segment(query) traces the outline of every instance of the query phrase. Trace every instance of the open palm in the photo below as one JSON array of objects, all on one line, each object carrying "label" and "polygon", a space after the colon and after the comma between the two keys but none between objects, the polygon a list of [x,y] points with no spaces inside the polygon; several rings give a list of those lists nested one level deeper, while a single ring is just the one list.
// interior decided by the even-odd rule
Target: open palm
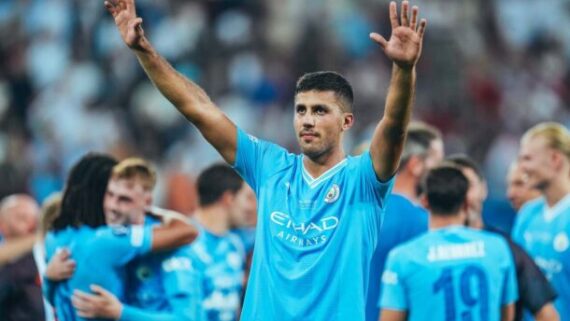
[{"label": "open palm", "polygon": [[129,47],[133,49],[141,49],[141,42],[144,36],[144,32],[141,26],[142,22],[142,18],[136,16],[136,13],[134,0],[108,0],[103,3],[113,17],[123,40],[127,45]]},{"label": "open palm", "polygon": [[426,24],[426,20],[422,19],[419,24],[417,20],[419,9],[414,6],[412,10],[411,20],[408,16],[409,5],[408,1],[403,1],[401,7],[401,17],[399,22],[397,11],[397,7],[395,2],[390,2],[390,18],[392,29],[392,33],[388,41],[380,35],[376,33],[371,33],[371,38],[381,46],[388,57],[401,68],[409,69],[414,67],[421,55],[422,45]]}]

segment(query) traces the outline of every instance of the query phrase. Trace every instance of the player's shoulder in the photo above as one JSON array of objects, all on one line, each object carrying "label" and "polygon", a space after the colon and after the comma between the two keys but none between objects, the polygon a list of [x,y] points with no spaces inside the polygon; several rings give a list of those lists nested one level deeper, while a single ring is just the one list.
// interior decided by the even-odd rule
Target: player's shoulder
[{"label": "player's shoulder", "polygon": [[245,143],[253,145],[267,150],[283,153],[289,156],[294,157],[296,154],[290,152],[282,146],[274,142],[268,140],[262,139],[239,128],[238,129],[238,138],[242,144]]},{"label": "player's shoulder", "polygon": [[390,254],[400,259],[419,258],[417,254],[425,252],[427,247],[433,242],[434,237],[433,233],[428,232],[422,233],[412,238],[397,246],[392,250]]},{"label": "player's shoulder", "polygon": [[539,197],[537,198],[529,201],[524,204],[523,205],[520,210],[519,209],[518,215],[521,219],[528,218],[528,216],[532,216],[541,211],[544,207],[546,201],[545,201],[544,197]]},{"label": "player's shoulder", "polygon": [[363,163],[367,163],[368,161],[371,165],[372,161],[369,151],[366,151],[361,154],[357,155],[347,155],[346,158],[346,167],[349,169],[354,169],[360,167]]},{"label": "player's shoulder", "polygon": [[386,210],[389,211],[405,212],[406,216],[411,215],[425,215],[427,219],[428,212],[425,209],[418,205],[414,203],[406,197],[397,193],[393,192],[389,194],[387,201],[387,206]]},{"label": "player's shoulder", "polygon": [[483,241],[485,248],[485,252],[492,256],[500,257],[504,257],[506,255],[511,255],[512,251],[511,251],[509,243],[506,237],[496,232],[484,230],[468,229],[471,234],[474,241]]}]

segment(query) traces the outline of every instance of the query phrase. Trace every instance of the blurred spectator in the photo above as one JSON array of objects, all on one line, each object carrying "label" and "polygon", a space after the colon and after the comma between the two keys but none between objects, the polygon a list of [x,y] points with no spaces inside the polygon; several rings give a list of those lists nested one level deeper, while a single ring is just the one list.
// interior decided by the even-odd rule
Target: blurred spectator
[{"label": "blurred spectator", "polygon": [[[0,313],[5,321],[16,320],[21,321],[28,320],[32,321],[45,320],[45,316],[40,277],[32,250],[31,245],[26,254],[15,258],[9,263],[0,269]],[[35,236],[38,220],[39,207],[33,198],[27,195],[21,194],[5,197],[0,204],[0,230],[7,242],[25,237]]]}]

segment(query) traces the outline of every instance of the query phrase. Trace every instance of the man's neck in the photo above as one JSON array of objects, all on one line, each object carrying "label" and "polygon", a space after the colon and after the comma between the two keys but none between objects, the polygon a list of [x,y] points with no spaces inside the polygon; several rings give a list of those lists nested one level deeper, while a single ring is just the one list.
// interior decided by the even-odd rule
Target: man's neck
[{"label": "man's neck", "polygon": [[195,219],[207,230],[212,233],[216,235],[223,235],[227,233],[229,229],[229,215],[225,209],[221,206],[216,204],[208,206],[199,208],[195,213]]},{"label": "man's neck", "polygon": [[346,155],[341,147],[335,151],[330,152],[313,159],[306,155],[303,158],[303,163],[305,168],[312,177],[316,178],[320,176],[328,170],[336,165],[344,159]]},{"label": "man's neck", "polygon": [[549,207],[553,207],[554,206],[567,195],[570,193],[570,179],[563,177],[559,177],[553,180],[549,186],[544,190],[543,194]]},{"label": "man's neck", "polygon": [[397,175],[393,190],[394,193],[401,194],[414,203],[418,204],[419,200],[416,194],[417,190],[416,189],[417,182],[410,174],[405,172],[402,172]]},{"label": "man's neck", "polygon": [[438,215],[430,213],[429,224],[429,229],[434,230],[448,227],[453,226],[463,226],[465,221],[464,215],[454,215],[450,216]]}]

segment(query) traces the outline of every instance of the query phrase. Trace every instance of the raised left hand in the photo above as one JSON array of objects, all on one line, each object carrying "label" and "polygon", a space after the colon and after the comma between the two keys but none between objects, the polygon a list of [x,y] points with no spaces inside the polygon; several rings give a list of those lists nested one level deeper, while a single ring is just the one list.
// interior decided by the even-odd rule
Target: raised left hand
[{"label": "raised left hand", "polygon": [[389,41],[377,33],[371,33],[370,38],[381,46],[387,56],[397,65],[401,68],[409,70],[414,68],[421,55],[423,38],[425,31],[427,20],[422,18],[418,25],[418,16],[419,10],[417,6],[412,7],[411,21],[409,18],[409,1],[403,1],[401,7],[401,16],[399,22],[397,11],[397,7],[396,2],[390,2],[390,17],[392,32]]}]

